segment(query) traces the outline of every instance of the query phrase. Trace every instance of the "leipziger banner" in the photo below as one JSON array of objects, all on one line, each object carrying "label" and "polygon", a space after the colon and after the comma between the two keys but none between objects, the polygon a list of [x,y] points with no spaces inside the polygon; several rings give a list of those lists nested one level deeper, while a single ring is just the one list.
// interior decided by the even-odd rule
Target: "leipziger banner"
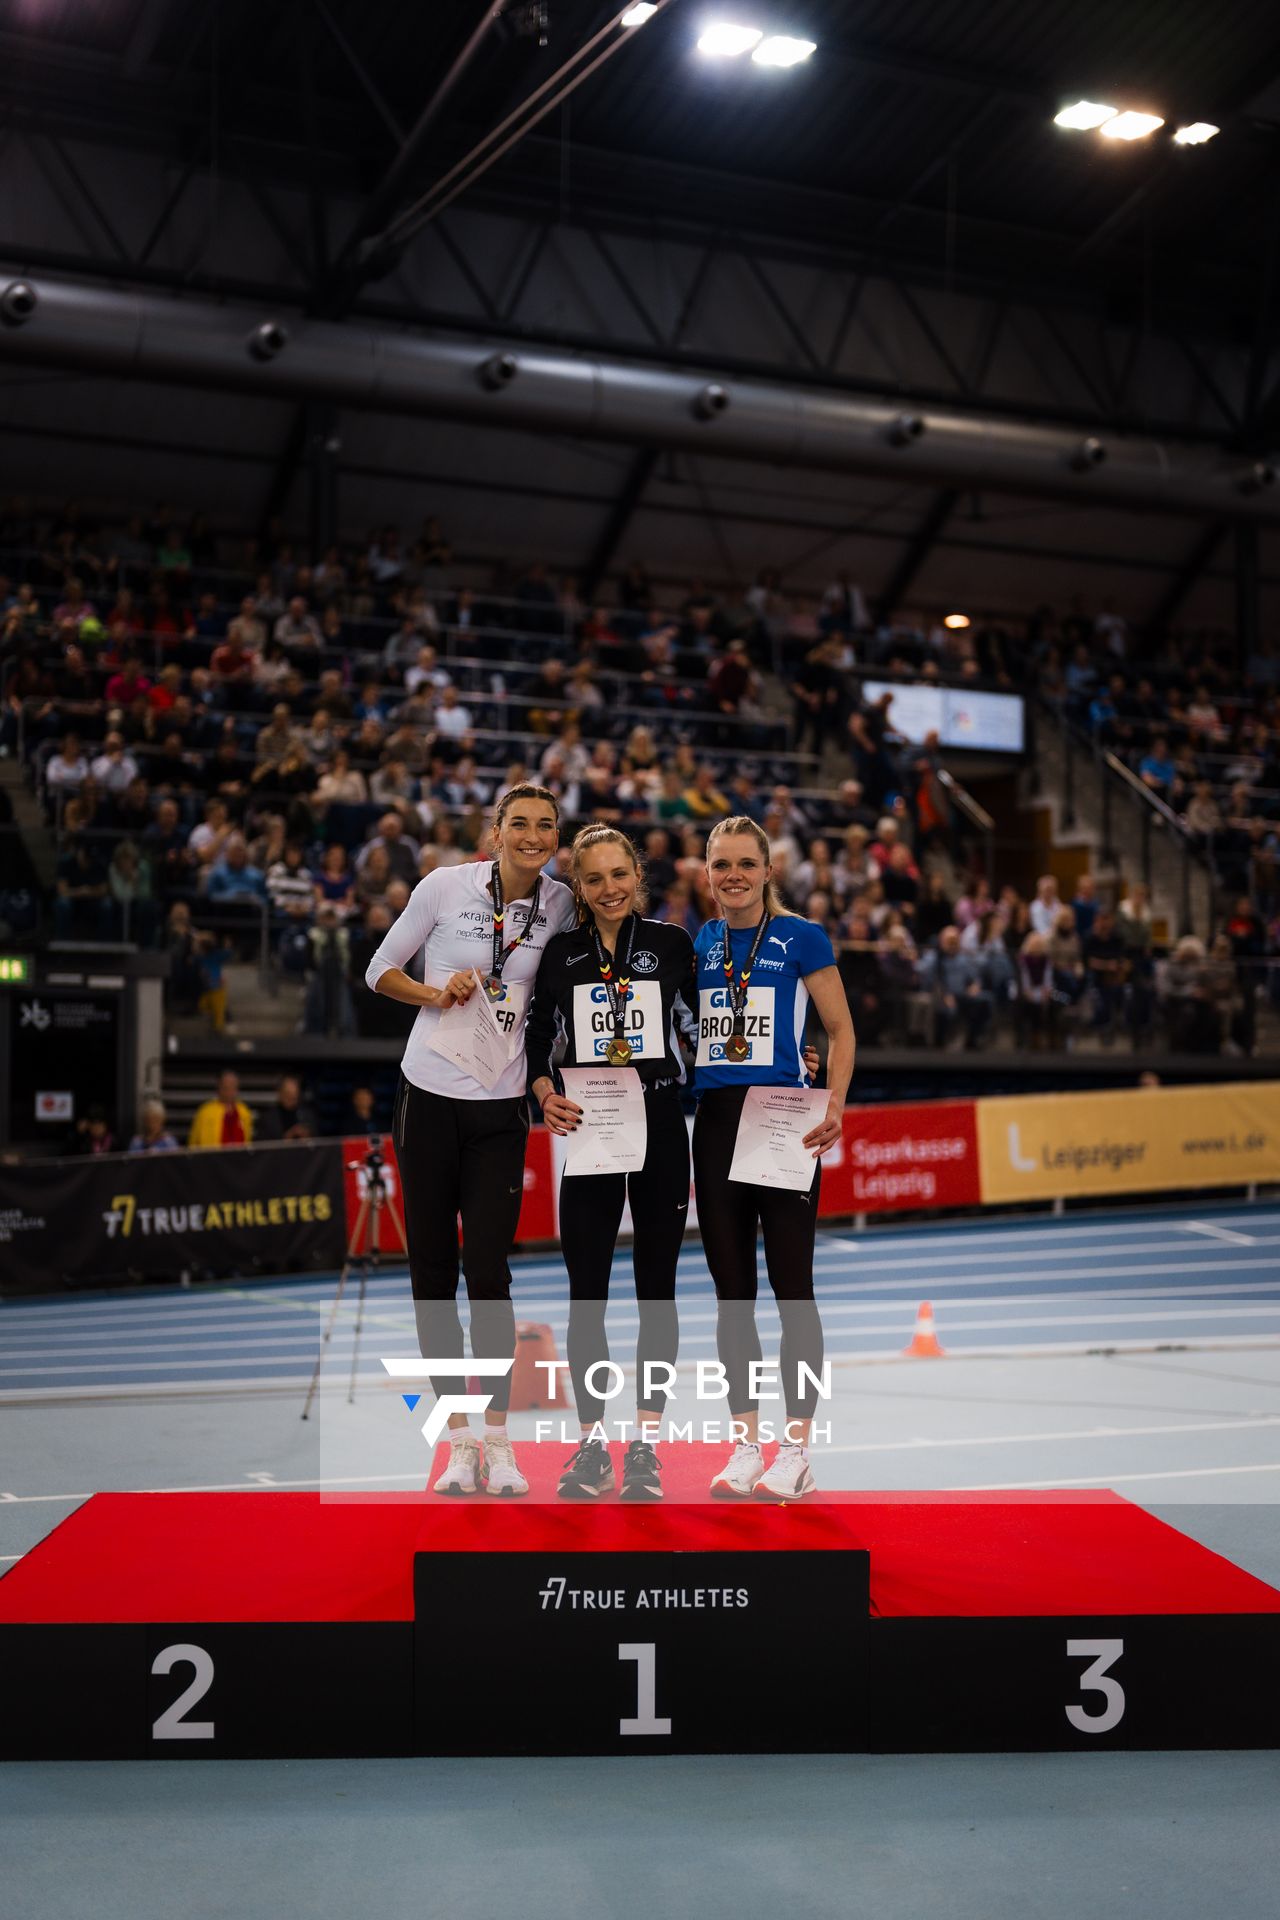
[{"label": "leipziger banner", "polygon": [[185,1271],[198,1275],[332,1269],[341,1265],[345,1251],[342,1149],[337,1142],[324,1142],[145,1155],[116,1155],[0,1168],[0,1293],[31,1293],[139,1277],[175,1280]]}]

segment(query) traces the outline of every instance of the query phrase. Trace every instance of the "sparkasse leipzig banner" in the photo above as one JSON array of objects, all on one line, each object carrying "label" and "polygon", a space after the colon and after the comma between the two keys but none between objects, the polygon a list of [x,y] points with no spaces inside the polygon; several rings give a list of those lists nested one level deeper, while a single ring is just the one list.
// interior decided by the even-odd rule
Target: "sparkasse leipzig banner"
[{"label": "sparkasse leipzig banner", "polygon": [[346,1246],[341,1158],[330,1142],[40,1162],[0,1170],[0,1292],[50,1291],[131,1276],[176,1279],[183,1270],[220,1274],[337,1268]]},{"label": "sparkasse leipzig banner", "polygon": [[978,1205],[981,1200],[975,1103],[971,1099],[942,1102],[845,1108],[841,1141],[824,1155],[818,1210],[821,1216]]}]

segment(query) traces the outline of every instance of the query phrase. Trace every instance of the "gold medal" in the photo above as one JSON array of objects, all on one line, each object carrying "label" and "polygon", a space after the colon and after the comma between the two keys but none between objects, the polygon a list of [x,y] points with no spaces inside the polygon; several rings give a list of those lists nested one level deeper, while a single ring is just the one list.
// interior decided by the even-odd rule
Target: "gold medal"
[{"label": "gold medal", "polygon": [[732,1061],[740,1063],[748,1058],[750,1054],[750,1044],[743,1033],[733,1031],[725,1043],[725,1056]]},{"label": "gold medal", "polygon": [[628,1064],[632,1058],[632,1048],[626,1040],[620,1037],[616,1037],[608,1042],[605,1051],[606,1060],[612,1065],[621,1066]]}]

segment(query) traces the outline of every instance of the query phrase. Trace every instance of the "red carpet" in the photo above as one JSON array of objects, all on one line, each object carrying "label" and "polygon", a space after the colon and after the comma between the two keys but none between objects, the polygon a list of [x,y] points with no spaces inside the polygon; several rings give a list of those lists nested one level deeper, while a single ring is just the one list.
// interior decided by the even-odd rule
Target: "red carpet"
[{"label": "red carpet", "polygon": [[[97,1494],[0,1579],[0,1623],[244,1621],[398,1621],[412,1618],[412,1563],[415,1550],[684,1550],[859,1546],[870,1550],[873,1609],[882,1619],[1088,1615],[1280,1614],[1280,1593],[1115,1494],[831,1493],[793,1508],[767,1503],[584,1507],[528,1501],[350,1498],[267,1491],[212,1494]],[[692,1463],[705,1484],[706,1461]]]}]

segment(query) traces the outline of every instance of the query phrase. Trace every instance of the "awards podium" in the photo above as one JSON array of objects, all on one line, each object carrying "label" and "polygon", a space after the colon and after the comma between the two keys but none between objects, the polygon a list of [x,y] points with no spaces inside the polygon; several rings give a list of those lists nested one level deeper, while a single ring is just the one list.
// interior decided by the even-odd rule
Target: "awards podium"
[{"label": "awards podium", "polygon": [[1,1754],[8,1758],[68,1758],[1025,1750],[1280,1746],[1280,1593],[1114,1493],[824,1493],[795,1506],[679,1498],[707,1485],[712,1466],[699,1447],[663,1448],[669,1499],[651,1506],[369,1494],[350,1498],[295,1492],[94,1495],[0,1579]]}]

